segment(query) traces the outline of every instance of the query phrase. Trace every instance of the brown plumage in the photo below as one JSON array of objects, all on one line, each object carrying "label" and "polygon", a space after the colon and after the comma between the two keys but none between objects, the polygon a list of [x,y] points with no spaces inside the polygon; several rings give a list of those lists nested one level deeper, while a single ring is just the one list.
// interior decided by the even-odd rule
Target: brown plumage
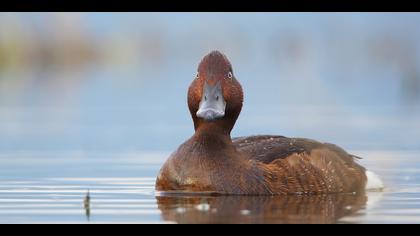
[{"label": "brown plumage", "polygon": [[[344,193],[364,191],[366,183],[365,169],[356,163],[354,157],[335,145],[302,138],[288,138],[281,136],[254,136],[231,139],[230,133],[241,111],[243,100],[243,94],[241,86],[234,76],[231,65],[227,58],[219,52],[214,51],[203,58],[198,68],[197,78],[192,82],[188,91],[188,105],[194,124],[195,134],[175,151],[166,162],[159,173],[156,183],[156,190],[168,193],[185,192],[197,192],[211,194],[270,195]],[[218,93],[215,88],[206,90],[205,86],[216,88],[220,84],[222,90]],[[203,107],[208,109],[199,114]],[[214,96],[212,102],[209,96]],[[224,110],[220,111],[222,106]]]}]

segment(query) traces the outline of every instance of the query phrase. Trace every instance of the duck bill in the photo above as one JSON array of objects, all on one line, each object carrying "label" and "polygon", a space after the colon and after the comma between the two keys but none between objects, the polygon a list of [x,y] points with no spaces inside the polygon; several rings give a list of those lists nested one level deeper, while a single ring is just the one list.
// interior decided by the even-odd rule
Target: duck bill
[{"label": "duck bill", "polygon": [[203,94],[200,102],[198,111],[196,112],[197,117],[201,118],[207,121],[211,121],[222,118],[225,114],[226,102],[223,97],[222,88],[220,82],[216,83],[215,85],[211,85],[206,82],[203,89]]}]

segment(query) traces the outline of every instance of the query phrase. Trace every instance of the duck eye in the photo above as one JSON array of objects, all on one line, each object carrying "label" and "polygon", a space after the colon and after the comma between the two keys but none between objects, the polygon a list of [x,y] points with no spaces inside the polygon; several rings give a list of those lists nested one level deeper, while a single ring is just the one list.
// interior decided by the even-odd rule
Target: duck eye
[{"label": "duck eye", "polygon": [[232,76],[233,78],[232,72],[228,72],[228,78],[231,79],[232,79]]}]

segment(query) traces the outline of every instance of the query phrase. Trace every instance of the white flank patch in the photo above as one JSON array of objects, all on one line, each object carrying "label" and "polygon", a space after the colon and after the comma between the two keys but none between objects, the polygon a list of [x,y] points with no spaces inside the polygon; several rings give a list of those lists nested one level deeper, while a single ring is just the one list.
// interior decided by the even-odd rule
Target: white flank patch
[{"label": "white flank patch", "polygon": [[384,188],[384,187],[383,183],[379,177],[379,176],[374,173],[370,171],[366,171],[367,180],[366,189],[367,190],[380,190]]}]

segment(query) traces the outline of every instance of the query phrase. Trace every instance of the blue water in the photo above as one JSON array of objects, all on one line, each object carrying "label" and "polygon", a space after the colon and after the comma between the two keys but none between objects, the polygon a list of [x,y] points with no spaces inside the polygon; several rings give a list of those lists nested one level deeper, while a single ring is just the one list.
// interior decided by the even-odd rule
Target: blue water
[{"label": "blue water", "polygon": [[[133,153],[95,157],[89,157],[77,153],[60,156],[32,156],[23,154],[10,158],[1,157],[0,204],[0,223],[7,223],[420,223],[420,194],[419,175],[420,165],[418,161],[419,152],[388,151],[367,151],[356,150],[352,152],[366,157],[361,163],[379,174],[387,187],[381,192],[371,192],[361,195],[337,195],[274,197],[219,197],[191,196],[159,197],[154,190],[155,176],[168,153]],[[89,190],[90,200],[87,206],[84,202]]]}]

